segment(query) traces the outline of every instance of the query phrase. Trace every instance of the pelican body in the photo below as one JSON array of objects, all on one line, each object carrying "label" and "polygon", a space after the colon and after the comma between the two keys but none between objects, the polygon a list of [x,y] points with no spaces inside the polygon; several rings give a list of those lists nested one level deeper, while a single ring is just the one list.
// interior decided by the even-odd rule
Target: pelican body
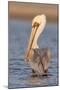
[{"label": "pelican body", "polygon": [[51,52],[49,48],[44,48],[40,49],[37,43],[37,41],[39,37],[43,31],[45,27],[46,23],[46,16],[44,15],[39,15],[35,17],[32,21],[32,30],[30,38],[28,45],[28,47],[25,54],[25,59],[28,63],[32,69],[32,71],[34,74],[41,75],[46,75],[47,73],[50,60],[51,56]]}]

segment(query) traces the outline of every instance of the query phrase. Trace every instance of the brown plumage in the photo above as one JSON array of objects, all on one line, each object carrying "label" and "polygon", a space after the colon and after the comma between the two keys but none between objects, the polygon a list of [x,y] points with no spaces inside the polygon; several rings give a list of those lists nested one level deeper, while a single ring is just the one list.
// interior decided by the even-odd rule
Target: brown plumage
[{"label": "brown plumage", "polygon": [[44,48],[40,49],[36,48],[37,49],[33,49],[33,52],[32,50],[33,54],[31,60],[30,59],[29,63],[32,68],[32,72],[36,74],[42,75],[46,75],[48,71],[48,68],[51,56],[51,52],[49,48]]}]

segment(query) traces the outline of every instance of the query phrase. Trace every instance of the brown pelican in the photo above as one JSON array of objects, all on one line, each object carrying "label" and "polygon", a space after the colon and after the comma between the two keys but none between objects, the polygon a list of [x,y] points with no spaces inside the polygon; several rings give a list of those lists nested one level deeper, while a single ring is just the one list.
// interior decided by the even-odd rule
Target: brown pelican
[{"label": "brown pelican", "polygon": [[42,14],[43,15],[39,15],[35,17],[32,21],[32,30],[30,38],[28,45],[28,47],[25,54],[25,59],[28,63],[32,69],[32,71],[34,74],[41,75],[46,75],[48,70],[49,63],[51,56],[51,52],[49,48],[44,48],[40,49],[37,43],[38,38],[41,34],[43,31],[46,24],[46,16]]}]

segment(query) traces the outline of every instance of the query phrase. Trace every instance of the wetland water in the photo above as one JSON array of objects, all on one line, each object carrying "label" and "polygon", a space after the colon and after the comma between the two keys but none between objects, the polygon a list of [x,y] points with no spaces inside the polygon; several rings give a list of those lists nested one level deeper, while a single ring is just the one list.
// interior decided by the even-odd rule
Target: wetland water
[{"label": "wetland water", "polygon": [[30,35],[31,29],[32,28],[31,25],[31,21],[21,20],[19,20],[9,19],[8,25],[9,41],[8,40],[9,44],[8,42],[9,46],[8,50],[9,54],[8,67],[9,72],[8,70],[8,87],[10,88],[14,88],[29,87],[44,86],[51,86],[51,85],[53,86],[58,85],[58,60],[57,51],[58,53],[57,48],[57,40],[58,42],[57,38],[58,40],[57,35],[57,24],[55,23],[47,23],[45,29],[39,38],[38,43],[40,47],[41,48],[45,47],[49,47],[51,49],[52,55],[52,59],[51,59],[48,71],[48,76],[46,77],[34,77],[30,76],[32,75],[31,69],[26,63],[24,60],[24,54],[27,47],[28,41]]}]

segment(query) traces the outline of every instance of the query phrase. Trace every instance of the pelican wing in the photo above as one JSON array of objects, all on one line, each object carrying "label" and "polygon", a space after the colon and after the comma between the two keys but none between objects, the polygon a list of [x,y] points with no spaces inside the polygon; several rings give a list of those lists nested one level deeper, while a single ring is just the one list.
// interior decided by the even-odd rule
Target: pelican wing
[{"label": "pelican wing", "polygon": [[36,64],[41,65],[42,64],[43,69],[46,70],[48,69],[49,62],[51,57],[51,52],[49,48],[44,48],[40,49],[36,48],[37,49],[33,49],[34,53],[33,56],[32,61],[38,63]]}]

